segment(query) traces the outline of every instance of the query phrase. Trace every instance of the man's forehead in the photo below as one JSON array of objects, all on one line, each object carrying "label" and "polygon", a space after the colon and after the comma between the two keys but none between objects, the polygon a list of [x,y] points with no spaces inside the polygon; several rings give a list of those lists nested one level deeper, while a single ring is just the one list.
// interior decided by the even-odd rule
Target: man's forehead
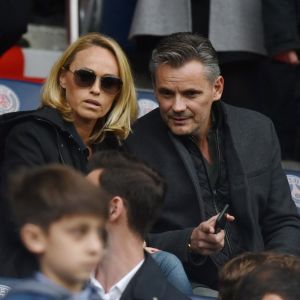
[{"label": "man's forehead", "polygon": [[168,84],[196,83],[200,80],[204,81],[207,80],[207,70],[200,62],[196,61],[191,61],[178,68],[175,68],[169,65],[163,65],[159,66],[156,70],[155,81],[156,86]]}]

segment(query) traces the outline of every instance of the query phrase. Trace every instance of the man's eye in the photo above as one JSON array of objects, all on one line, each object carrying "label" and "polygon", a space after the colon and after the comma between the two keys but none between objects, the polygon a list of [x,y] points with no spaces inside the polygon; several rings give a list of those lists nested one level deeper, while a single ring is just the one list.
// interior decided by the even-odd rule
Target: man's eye
[{"label": "man's eye", "polygon": [[195,91],[188,91],[184,93],[184,96],[188,98],[194,98],[199,95],[199,93]]},{"label": "man's eye", "polygon": [[173,93],[171,91],[163,89],[164,90],[160,90],[159,92],[161,96],[168,97],[172,96]]}]

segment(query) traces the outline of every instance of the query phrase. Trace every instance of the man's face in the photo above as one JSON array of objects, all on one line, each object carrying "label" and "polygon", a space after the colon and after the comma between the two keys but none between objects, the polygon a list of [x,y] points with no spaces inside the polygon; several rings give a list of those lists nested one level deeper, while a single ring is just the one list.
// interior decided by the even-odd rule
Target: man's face
[{"label": "man's face", "polygon": [[177,68],[172,67],[167,64],[163,64],[158,67],[155,74],[155,93],[159,104],[161,116],[171,131],[176,135],[193,135],[199,138],[206,133],[210,125],[210,114],[212,103],[220,99],[223,91],[223,79],[220,75],[213,83],[207,79],[203,65],[198,60],[192,60]]},{"label": "man's face", "polygon": [[99,218],[93,215],[71,215],[73,216],[64,217],[50,225],[48,231],[43,233],[44,249],[40,256],[41,271],[50,279],[59,284],[72,291],[77,291],[81,289],[83,285],[88,279],[101,259],[104,251],[104,244],[102,234],[104,226],[104,222]]}]

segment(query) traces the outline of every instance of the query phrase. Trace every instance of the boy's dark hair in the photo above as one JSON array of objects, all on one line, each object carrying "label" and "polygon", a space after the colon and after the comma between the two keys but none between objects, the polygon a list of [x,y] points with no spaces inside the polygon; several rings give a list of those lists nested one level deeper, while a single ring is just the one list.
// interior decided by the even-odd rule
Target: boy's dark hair
[{"label": "boy's dark hair", "polygon": [[230,300],[235,299],[237,291],[240,287],[242,280],[249,274],[256,269],[261,266],[275,266],[283,268],[287,270],[291,270],[291,272],[300,273],[300,258],[290,254],[267,251],[265,252],[256,253],[250,252],[246,252],[234,258],[229,261],[220,269],[219,274],[219,300]]},{"label": "boy's dark hair", "polygon": [[20,227],[27,223],[35,224],[47,230],[51,223],[67,215],[80,214],[90,214],[98,216],[106,220],[108,216],[108,202],[101,198],[105,197],[98,188],[87,180],[83,175],[69,167],[56,164],[49,165],[25,170],[11,178],[10,200],[15,222]]},{"label": "boy's dark hair", "polygon": [[282,265],[272,264],[268,264],[259,266],[254,270],[245,276],[242,280],[237,291],[234,299],[239,300],[262,300],[264,296],[270,294],[274,294],[279,296],[285,300],[300,300],[300,274],[299,269],[288,269]]},{"label": "boy's dark hair", "polygon": [[230,300],[234,299],[234,296],[238,288],[242,278],[250,272],[254,270],[258,266],[266,260],[267,253],[256,253],[247,252],[235,257],[229,261],[220,269],[219,274],[219,300]]},{"label": "boy's dark hair", "polygon": [[87,169],[88,173],[96,169],[102,169],[116,167],[131,167],[135,164],[141,165],[141,164],[145,165],[144,163],[139,160],[132,154],[128,152],[120,150],[102,150],[93,154],[92,156],[88,162]]},{"label": "boy's dark hair", "polygon": [[90,161],[90,170],[102,168],[103,170],[99,179],[100,187],[112,196],[119,196],[123,199],[127,212],[128,224],[130,228],[144,239],[146,235],[150,230],[152,225],[156,218],[162,206],[165,192],[165,183],[160,175],[142,162],[137,160],[135,157],[128,153],[111,150],[109,151],[101,151],[94,154]]}]

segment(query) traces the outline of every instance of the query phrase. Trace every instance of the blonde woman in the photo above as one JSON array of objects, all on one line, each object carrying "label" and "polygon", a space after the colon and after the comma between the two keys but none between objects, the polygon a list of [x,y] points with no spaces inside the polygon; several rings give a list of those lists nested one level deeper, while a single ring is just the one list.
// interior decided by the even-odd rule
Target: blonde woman
[{"label": "blonde woman", "polygon": [[[137,111],[137,103],[132,74],[126,56],[118,44],[112,39],[98,33],[90,33],[81,37],[67,48],[54,65],[43,88],[41,107],[36,110],[28,112],[20,112],[3,115],[0,119],[0,126],[5,135],[1,137],[2,145],[0,155],[1,164],[3,168],[1,174],[2,195],[0,203],[1,225],[0,238],[5,238],[2,249],[10,255],[9,238],[16,235],[6,233],[6,231],[15,227],[8,222],[7,205],[3,196],[5,192],[8,175],[23,166],[31,167],[51,163],[59,163],[68,165],[86,174],[86,165],[92,153],[101,149],[116,149],[127,136],[131,129],[131,123],[135,120]],[[18,273],[22,274],[21,268],[19,264]],[[0,257],[7,261],[4,257],[0,252]],[[10,268],[8,275],[13,275]],[[5,270],[2,263],[0,269]]]},{"label": "blonde woman", "polygon": [[137,104],[133,81],[129,65],[125,55],[118,44],[110,38],[97,33],[90,33],[81,37],[67,48],[53,67],[43,88],[41,109],[28,113],[12,114],[12,123],[17,124],[11,128],[5,143],[5,162],[10,168],[21,165],[38,165],[53,162],[58,162],[70,165],[81,171],[85,172],[85,167],[88,157],[99,148],[115,147],[125,139],[130,131],[131,122],[136,118]]}]

